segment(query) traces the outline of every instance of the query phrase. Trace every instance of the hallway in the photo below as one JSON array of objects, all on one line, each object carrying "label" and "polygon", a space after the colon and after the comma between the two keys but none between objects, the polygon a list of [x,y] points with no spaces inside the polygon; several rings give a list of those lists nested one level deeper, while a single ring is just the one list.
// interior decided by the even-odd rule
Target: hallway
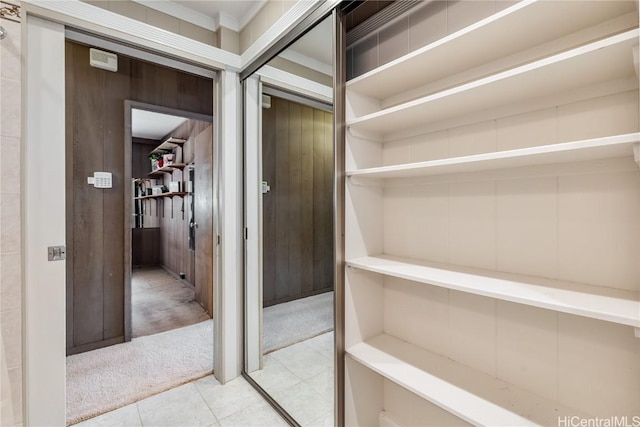
[{"label": "hallway", "polygon": [[178,280],[162,268],[132,270],[132,338],[154,334],[191,325],[211,318],[196,301],[193,287]]}]

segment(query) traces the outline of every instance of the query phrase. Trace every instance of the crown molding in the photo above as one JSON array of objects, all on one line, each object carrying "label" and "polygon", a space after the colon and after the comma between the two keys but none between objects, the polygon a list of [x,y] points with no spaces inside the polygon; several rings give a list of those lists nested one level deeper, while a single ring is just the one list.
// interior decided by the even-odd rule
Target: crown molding
[{"label": "crown molding", "polygon": [[333,76],[333,67],[331,64],[327,64],[316,59],[307,56],[291,49],[287,49],[277,55],[285,59],[316,71],[329,76]]},{"label": "crown molding", "polygon": [[214,32],[218,30],[221,26],[237,32],[239,32],[253,19],[269,0],[261,0],[253,6],[241,17],[237,18],[230,14],[221,11],[212,17],[184,6],[175,0],[166,0],[162,1],[154,0],[131,0],[142,5],[175,17]]},{"label": "crown molding", "polygon": [[238,19],[231,15],[220,11],[217,15],[218,27],[224,27],[234,31],[239,32],[240,30],[240,25]]},{"label": "crown molding", "polygon": [[216,31],[220,25],[219,18],[211,17],[181,5],[177,2],[168,0],[164,1],[152,0],[131,0],[137,3],[150,8],[177,18],[214,32]]},{"label": "crown molding", "polygon": [[200,66],[237,71],[241,69],[241,59],[239,55],[191,39],[109,11],[78,0],[60,0],[56,1],[40,0],[23,0],[22,5],[27,13],[62,23],[71,27],[107,37],[129,44],[134,44],[162,54],[192,61]]}]

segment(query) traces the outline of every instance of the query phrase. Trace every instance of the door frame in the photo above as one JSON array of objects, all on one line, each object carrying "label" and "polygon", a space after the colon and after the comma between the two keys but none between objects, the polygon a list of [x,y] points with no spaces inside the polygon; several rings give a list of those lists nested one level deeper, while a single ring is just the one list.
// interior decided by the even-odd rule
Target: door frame
[{"label": "door frame", "polygon": [[[25,59],[22,82],[23,99],[22,106],[22,178],[24,183],[21,213],[23,248],[23,346],[22,351],[23,373],[23,424],[37,426],[66,426],[66,261],[47,262],[47,246],[65,244],[66,211],[65,199],[65,41],[69,39],[68,22],[65,15],[44,13],[38,6],[23,1],[22,54]],[[221,194],[213,194],[214,228],[220,236],[224,230],[226,245],[216,244],[217,258],[237,258],[236,251],[240,237],[240,229],[235,220],[238,210],[234,202],[225,210],[222,201],[233,199],[235,191],[238,153],[222,146],[238,146],[241,136],[235,126],[228,126],[223,122],[236,120],[239,103],[237,97],[237,71],[208,68],[213,80],[214,166],[216,187]],[[216,378],[222,383],[237,378],[241,369],[241,337],[235,333],[239,328],[241,307],[233,304],[236,300],[240,303],[241,282],[231,274],[224,275],[222,263],[218,262],[218,271],[214,271],[214,296],[215,300],[214,327],[214,366]],[[185,64],[192,67],[187,54],[168,59],[174,64]],[[106,43],[118,44],[101,38],[98,33],[91,38]],[[159,52],[152,55],[154,62],[166,58]],[[55,169],[50,171],[41,165],[49,165]],[[137,50],[131,44],[122,48]],[[223,297],[230,301],[223,308]]]},{"label": "door frame", "polygon": [[[133,196],[131,187],[132,175],[132,110],[135,109],[182,117],[210,123],[215,126],[214,115],[208,115],[152,104],[129,100],[127,98],[124,102],[124,192],[124,276],[124,324],[125,328],[124,332],[125,342],[132,340],[132,315],[131,292],[132,258],[132,236],[131,217]],[[213,264],[212,287],[211,298],[213,298],[219,283],[217,283],[219,264],[219,256],[216,243],[219,234],[216,207],[214,203],[212,213],[212,244],[215,250]],[[212,200],[216,198],[219,190],[218,179],[218,164],[214,157],[212,165],[212,183],[211,194]],[[216,147],[218,147],[215,129],[212,129],[213,135],[213,156],[217,156]],[[214,85],[214,100],[216,95],[215,83]],[[215,318],[215,310],[212,317]]]}]

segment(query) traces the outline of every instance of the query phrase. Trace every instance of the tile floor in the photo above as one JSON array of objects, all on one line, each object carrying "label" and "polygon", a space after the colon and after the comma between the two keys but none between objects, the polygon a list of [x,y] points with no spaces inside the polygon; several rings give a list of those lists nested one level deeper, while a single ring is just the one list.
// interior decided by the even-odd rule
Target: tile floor
[{"label": "tile floor", "polygon": [[333,426],[334,406],[334,363],[333,352],[334,332],[329,332],[265,355],[263,369],[249,374],[257,383],[279,402],[282,407],[302,426]]},{"label": "tile floor", "polygon": [[[212,375],[203,378],[75,425],[80,427],[91,426],[161,427],[170,426],[190,427],[229,426],[284,426],[288,425],[269,405],[250,384],[242,378],[238,378],[222,386]],[[250,374],[268,392],[303,426],[333,426],[333,331],[266,355],[264,359],[264,370]]]},{"label": "tile floor", "polygon": [[174,426],[179,427],[240,426],[289,426],[269,405],[244,378],[238,378],[222,386],[212,375],[199,380],[186,384],[75,425],[79,427],[92,426],[155,427]]}]

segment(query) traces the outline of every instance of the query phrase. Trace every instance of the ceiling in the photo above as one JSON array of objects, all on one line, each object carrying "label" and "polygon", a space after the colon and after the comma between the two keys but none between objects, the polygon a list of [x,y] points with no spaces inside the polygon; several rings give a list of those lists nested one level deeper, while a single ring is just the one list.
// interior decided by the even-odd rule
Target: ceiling
[{"label": "ceiling", "polygon": [[235,18],[242,23],[246,15],[255,9],[259,10],[266,1],[264,0],[253,1],[249,0],[216,0],[212,1],[194,0],[172,0],[182,5],[198,12],[211,17],[215,17],[221,12]]},{"label": "ceiling", "polygon": [[163,114],[142,110],[132,109],[132,136],[134,137],[155,140],[159,140],[169,134],[169,133],[188,120],[187,118]]}]

